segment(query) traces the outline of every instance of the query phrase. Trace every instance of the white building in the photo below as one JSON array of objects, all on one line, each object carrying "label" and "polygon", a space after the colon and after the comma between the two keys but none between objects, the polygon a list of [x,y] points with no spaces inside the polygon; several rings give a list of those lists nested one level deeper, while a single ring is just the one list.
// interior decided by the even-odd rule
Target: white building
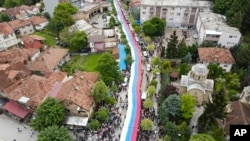
[{"label": "white building", "polygon": [[17,19],[9,22],[8,23],[12,29],[13,29],[16,34],[20,34],[22,37],[22,35],[26,35],[31,34],[35,32],[34,28],[32,24],[29,20],[25,20]]},{"label": "white building", "polygon": [[198,51],[200,62],[201,62],[207,66],[211,63],[213,63],[217,64],[226,72],[230,72],[233,65],[234,63],[235,65],[235,61],[229,49],[224,48],[210,47],[206,48],[200,47],[199,49],[198,47]]},{"label": "white building", "polygon": [[205,41],[211,41],[219,45],[224,46],[227,48],[233,47],[233,46],[238,44],[240,40],[241,36],[241,34],[237,28],[231,27],[226,24],[225,19],[226,21],[225,17],[219,14],[207,12],[201,12],[198,14],[198,18],[196,23],[196,27],[198,34],[198,43],[200,44],[204,42]]},{"label": "white building", "polygon": [[155,16],[157,16],[161,18],[166,20],[167,26],[168,27],[185,28],[194,26],[196,22],[197,18],[198,12],[203,11],[210,11],[211,5],[212,5],[211,1],[197,0],[154,0],[156,1],[150,0],[142,0],[141,2],[140,13],[140,17],[141,23],[142,23],[151,18]]},{"label": "white building", "polygon": [[180,93],[184,93],[187,92],[191,94],[196,97],[197,105],[201,105],[209,101],[209,99],[212,103],[212,95],[214,84],[214,80],[210,79],[207,79],[207,78],[209,71],[207,68],[207,66],[203,64],[197,64],[193,66],[192,67],[191,71],[189,71],[188,75],[182,75],[181,78],[181,84]]},{"label": "white building", "polygon": [[17,39],[15,34],[13,30],[8,24],[9,23],[4,22],[2,23],[0,23],[0,51],[4,50],[8,48],[18,44],[21,41]]}]

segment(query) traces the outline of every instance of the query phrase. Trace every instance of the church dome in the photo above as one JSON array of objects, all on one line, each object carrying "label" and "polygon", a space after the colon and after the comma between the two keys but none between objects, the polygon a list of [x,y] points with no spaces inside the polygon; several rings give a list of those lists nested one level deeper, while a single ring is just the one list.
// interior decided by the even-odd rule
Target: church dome
[{"label": "church dome", "polygon": [[206,75],[207,75],[209,71],[207,68],[207,66],[203,64],[197,64],[193,66],[191,70],[197,75],[203,75],[201,76]]}]

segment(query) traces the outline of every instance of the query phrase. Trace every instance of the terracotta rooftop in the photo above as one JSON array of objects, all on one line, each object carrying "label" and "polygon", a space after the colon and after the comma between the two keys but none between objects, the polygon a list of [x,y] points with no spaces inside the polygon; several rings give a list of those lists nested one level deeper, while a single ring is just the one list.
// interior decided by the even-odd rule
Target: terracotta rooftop
[{"label": "terracotta rooftop", "polygon": [[13,89],[11,88],[10,87],[10,86],[22,79],[28,77],[31,73],[26,66],[19,62],[20,63],[17,63],[8,67],[4,70],[0,71],[0,89],[4,89],[6,91],[10,91]]},{"label": "terracotta rooftop", "polygon": [[0,34],[5,34],[6,35],[10,34],[14,32],[10,25],[6,22],[2,22],[1,24],[0,22]]},{"label": "terracotta rooftop", "polygon": [[37,25],[43,23],[48,22],[48,21],[45,17],[37,16],[32,16],[29,20],[33,25]]},{"label": "terracotta rooftop", "polygon": [[22,11],[33,10],[35,8],[39,8],[35,6],[34,6],[20,5],[22,6],[18,6],[13,8],[8,8],[6,11],[7,14],[14,15],[18,14]]},{"label": "terracotta rooftop", "polygon": [[229,135],[230,129],[230,125],[237,124],[245,125],[249,125],[250,123],[250,107],[246,104],[242,103],[238,101],[235,101],[231,103],[231,108],[232,112],[227,115],[226,122],[226,134]]},{"label": "terracotta rooftop", "polygon": [[42,37],[37,35],[23,35],[21,39],[23,42],[31,45],[33,44],[35,40],[38,40],[41,41],[46,39]]},{"label": "terracotta rooftop", "polygon": [[56,48],[49,48],[40,55],[35,62],[30,65],[29,69],[35,71],[50,72],[54,71],[54,69],[63,58],[68,52],[68,49]]},{"label": "terracotta rooftop", "polygon": [[91,95],[91,91],[95,83],[98,79],[98,74],[93,72],[79,72],[75,73],[73,78],[65,82],[64,83],[57,95],[53,95],[61,101],[68,100],[74,103],[80,107],[88,111],[91,107],[94,101],[92,96]]},{"label": "terracotta rooftop", "polygon": [[27,61],[28,61],[30,57],[31,57],[38,52],[39,52],[39,49],[32,49],[34,48],[29,49],[13,48],[14,49],[3,51],[4,52],[0,52],[0,63],[6,63],[6,62],[10,64],[14,64],[18,62],[24,63],[22,62]]},{"label": "terracotta rooftop", "polygon": [[221,63],[234,64],[235,64],[235,61],[229,49],[213,47],[204,48],[202,47],[203,48],[198,48],[198,50],[200,61],[205,62]]},{"label": "terracotta rooftop", "polygon": [[31,22],[27,20],[15,19],[17,20],[14,20],[7,23],[12,27],[13,30],[18,29],[22,27],[24,27],[32,24],[31,23]]},{"label": "terracotta rooftop", "polygon": [[45,78],[40,76],[34,75],[33,75],[28,78],[21,84],[15,89],[9,93],[8,93],[7,97],[10,99],[17,101],[21,99],[23,96],[23,98],[27,98],[28,100],[25,104],[30,105],[28,106],[34,107],[38,106],[44,99],[45,98],[48,91],[53,87],[54,83],[48,79]]}]

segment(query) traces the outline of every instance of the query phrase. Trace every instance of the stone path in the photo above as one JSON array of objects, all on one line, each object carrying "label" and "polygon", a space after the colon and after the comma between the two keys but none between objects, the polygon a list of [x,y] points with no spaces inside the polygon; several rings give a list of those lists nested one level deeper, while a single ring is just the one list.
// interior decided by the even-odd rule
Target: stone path
[{"label": "stone path", "polygon": [[190,121],[190,127],[192,128],[192,132],[193,134],[197,134],[198,132],[198,127],[197,129],[198,125],[198,121],[199,117],[203,114],[204,110],[204,107],[202,106],[200,107],[195,107],[195,113],[194,111],[193,116],[191,120]]}]

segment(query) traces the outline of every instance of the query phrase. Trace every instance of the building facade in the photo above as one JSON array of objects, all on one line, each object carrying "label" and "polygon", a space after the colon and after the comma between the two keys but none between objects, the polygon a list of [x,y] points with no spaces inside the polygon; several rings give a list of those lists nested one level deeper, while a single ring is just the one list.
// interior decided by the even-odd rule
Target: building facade
[{"label": "building facade", "polygon": [[157,16],[161,18],[166,20],[167,26],[167,27],[182,28],[187,28],[192,27],[195,25],[197,18],[199,12],[204,11],[210,11],[211,5],[212,5],[211,1],[193,0],[159,0],[155,1],[149,0],[143,0],[141,1],[140,14],[140,20],[142,24],[144,22],[155,16]]},{"label": "building facade", "polygon": [[4,22],[2,23],[0,23],[0,51],[4,50],[10,47],[17,45],[17,44],[21,41],[17,39],[15,34],[13,30],[8,24],[9,23]]},{"label": "building facade", "polygon": [[201,44],[206,41],[207,41],[214,42],[212,43],[219,45],[227,47],[225,48],[230,48],[238,44],[239,44],[241,38],[241,34],[237,28],[231,27],[226,24],[226,20],[225,17],[219,14],[208,12],[200,12],[198,15],[198,16],[196,24],[196,28],[198,35],[198,43]]}]

